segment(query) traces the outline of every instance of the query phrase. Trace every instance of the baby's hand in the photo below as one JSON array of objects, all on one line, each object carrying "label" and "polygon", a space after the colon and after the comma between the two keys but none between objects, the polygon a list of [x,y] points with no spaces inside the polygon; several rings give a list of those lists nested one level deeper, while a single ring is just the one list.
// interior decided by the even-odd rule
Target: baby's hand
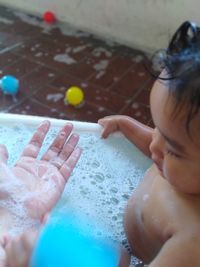
[{"label": "baby's hand", "polygon": [[104,130],[103,128],[102,136],[103,138],[107,138],[110,134],[115,132],[119,130],[119,121],[125,117],[122,115],[110,115],[112,116],[107,116],[103,118],[98,120],[98,123],[102,126],[103,126]]}]

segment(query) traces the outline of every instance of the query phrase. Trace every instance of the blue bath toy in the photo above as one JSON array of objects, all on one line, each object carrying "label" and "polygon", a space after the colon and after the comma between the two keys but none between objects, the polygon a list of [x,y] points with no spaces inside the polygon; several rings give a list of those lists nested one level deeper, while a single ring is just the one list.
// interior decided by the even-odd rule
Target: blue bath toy
[{"label": "blue bath toy", "polygon": [[94,227],[88,226],[86,221],[79,218],[75,218],[70,215],[59,215],[51,218],[47,225],[43,229],[33,251],[29,266],[30,267],[101,267],[117,267],[119,263],[119,259],[120,255],[119,246],[106,238],[94,236]]},{"label": "blue bath toy", "polygon": [[9,75],[5,75],[7,76],[3,76],[3,77],[0,81],[0,88],[2,89],[3,93],[13,95],[17,94],[17,93],[19,89],[19,80],[14,77],[15,76]]}]

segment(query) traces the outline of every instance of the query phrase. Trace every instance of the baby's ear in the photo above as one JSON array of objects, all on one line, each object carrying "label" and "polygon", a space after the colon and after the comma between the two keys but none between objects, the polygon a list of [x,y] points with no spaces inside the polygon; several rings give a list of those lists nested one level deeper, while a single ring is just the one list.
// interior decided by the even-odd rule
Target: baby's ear
[{"label": "baby's ear", "polygon": [[118,267],[129,267],[130,265],[130,261],[131,257],[128,253],[123,247],[121,250],[121,255]]}]

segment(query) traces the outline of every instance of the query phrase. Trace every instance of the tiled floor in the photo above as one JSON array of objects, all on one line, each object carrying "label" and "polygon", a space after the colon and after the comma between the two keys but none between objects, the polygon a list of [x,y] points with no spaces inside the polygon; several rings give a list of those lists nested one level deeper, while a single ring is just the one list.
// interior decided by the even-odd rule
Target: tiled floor
[{"label": "tiled floor", "polygon": [[[151,124],[151,117],[149,109],[149,90],[152,84],[152,80],[149,74],[145,71],[144,64],[145,56],[140,52],[122,45],[117,44],[106,41],[89,34],[74,30],[66,26],[63,35],[63,26],[55,25],[52,27],[46,26],[40,19],[8,9],[4,7],[0,7],[0,71],[1,77],[5,75],[12,75],[18,78],[20,82],[20,89],[18,94],[15,98],[9,95],[5,95],[0,91],[0,112],[5,112],[45,116],[65,119],[95,122],[100,118],[107,115],[116,114],[124,114],[132,116],[142,122]],[[72,85],[80,86],[84,92],[85,96],[85,100],[80,106],[76,107],[64,103],[64,99],[65,91]]]}]

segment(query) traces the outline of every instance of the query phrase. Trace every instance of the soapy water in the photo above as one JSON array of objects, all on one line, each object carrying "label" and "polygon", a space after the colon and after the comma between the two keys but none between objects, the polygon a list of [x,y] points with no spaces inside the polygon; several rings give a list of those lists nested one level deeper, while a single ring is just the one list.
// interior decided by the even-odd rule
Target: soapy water
[{"label": "soapy water", "polygon": [[[83,152],[81,157],[66,186],[62,196],[52,215],[70,209],[75,210],[87,216],[88,220],[95,221],[96,223],[93,228],[94,234],[106,237],[121,243],[125,248],[130,249],[123,229],[123,220],[124,210],[128,200],[139,183],[146,170],[151,164],[149,159],[144,156],[141,152],[123,137],[115,136],[111,136],[105,140],[100,138],[100,133],[79,131],[80,137],[79,146],[83,148]],[[35,128],[23,125],[13,124],[12,127],[8,126],[0,126],[0,142],[7,146],[9,153],[9,159],[8,164],[13,165],[30,139]],[[9,208],[16,217],[15,224],[13,228],[13,233],[17,233],[31,227],[35,227],[38,223],[33,220],[27,221],[22,219],[26,217],[26,211],[22,209],[20,203],[21,199],[18,204],[16,203],[14,207],[9,203],[4,203],[0,206]],[[56,127],[52,127],[49,132],[45,140],[44,145],[40,152],[39,157],[45,152],[52,140],[60,129]],[[138,260],[133,257],[131,266],[143,266]],[[103,232],[98,229],[104,229]]]}]

